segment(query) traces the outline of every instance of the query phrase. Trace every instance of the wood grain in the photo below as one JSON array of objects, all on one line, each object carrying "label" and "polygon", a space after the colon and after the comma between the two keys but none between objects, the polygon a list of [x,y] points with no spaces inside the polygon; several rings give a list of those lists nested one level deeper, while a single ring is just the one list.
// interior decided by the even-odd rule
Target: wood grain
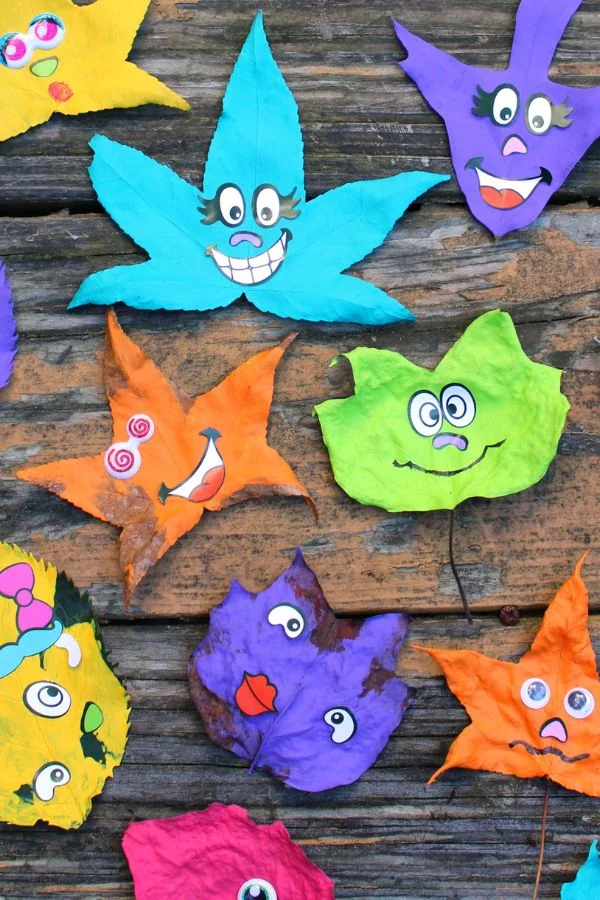
[{"label": "wood grain", "polygon": [[[312,491],[321,515],[317,524],[301,501],[279,499],[247,504],[207,517],[172,549],[142,585],[132,609],[123,613],[117,529],[97,522],[65,502],[13,478],[16,467],[100,451],[110,442],[110,421],[101,379],[104,315],[101,309],[65,310],[82,279],[94,271],[145,258],[103,213],[88,180],[89,140],[96,131],[135,145],[198,184],[226,83],[257,6],[249,0],[154,0],[131,57],[191,101],[190,115],[158,107],[61,118],[0,146],[0,252],[12,275],[21,340],[13,381],[0,400],[0,517],[2,537],[44,556],[91,590],[112,655],[133,697],[132,735],[124,762],[79,833],[0,827],[0,898],[132,898],[132,886],[119,841],[132,818],[175,815],[216,801],[241,803],[261,823],[281,818],[308,853],[336,882],[336,897],[352,900],[514,900],[531,897],[543,796],[543,783],[458,770],[428,788],[425,782],[468,719],[427,656],[409,648],[401,655],[400,672],[419,689],[418,699],[373,769],[351,787],[314,796],[288,791],[261,771],[249,778],[244,763],[209,742],[189,701],[184,673],[188,655],[204,632],[207,613],[234,577],[259,590],[289,564],[295,545],[301,545],[337,612],[355,615],[404,608],[414,614],[411,639],[434,646],[469,647],[507,659],[518,659],[539,627],[540,614],[584,548],[594,549],[584,573],[592,599],[591,634],[600,651],[600,605],[598,495],[598,314],[600,247],[600,145],[593,146],[534,226],[496,241],[470,217],[454,180],[425,196],[396,227],[386,244],[352,271],[389,291],[417,314],[416,324],[378,329],[303,324],[278,373],[269,438]],[[536,360],[565,369],[563,388],[572,405],[557,457],[544,480],[527,492],[494,501],[470,500],[457,510],[456,557],[476,617],[472,630],[459,615],[459,601],[448,563],[448,513],[391,515],[355,504],[334,484],[312,408],[315,402],[353,390],[346,367],[326,368],[337,352],[362,344],[399,350],[422,366],[433,366],[478,314],[498,306],[512,313],[525,351]],[[389,23],[390,15],[467,62],[499,68],[508,57],[516,0],[470,0],[445,6],[434,0],[370,0],[268,0],[263,4],[272,48],[299,103],[305,139],[307,189],[311,197],[348,180],[388,175],[414,167],[452,174],[444,126],[396,64],[402,53]],[[299,324],[262,315],[242,301],[216,314],[145,313],[119,308],[120,322],[171,378],[192,395],[205,391],[251,354],[276,343]],[[555,897],[585,858],[590,841],[600,833],[598,802],[553,786],[541,897]],[[586,0],[560,45],[552,73],[558,79],[581,87],[600,83],[600,0]],[[496,611],[510,601],[522,609],[521,623],[511,630],[499,624]]]}]

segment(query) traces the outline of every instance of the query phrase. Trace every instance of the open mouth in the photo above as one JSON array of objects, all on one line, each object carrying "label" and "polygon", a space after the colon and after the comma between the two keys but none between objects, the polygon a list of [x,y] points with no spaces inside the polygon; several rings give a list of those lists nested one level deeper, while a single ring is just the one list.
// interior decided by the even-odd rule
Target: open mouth
[{"label": "open mouth", "polygon": [[490,449],[498,448],[505,443],[505,439],[494,444],[486,446],[478,458],[468,465],[458,469],[445,471],[428,469],[421,466],[411,461],[401,464],[395,459],[393,463],[394,467],[401,469],[408,468],[428,474],[444,477],[448,477],[468,471],[480,463],[485,457]]},{"label": "open mouth", "polygon": [[242,681],[235,694],[236,703],[241,712],[249,716],[257,716],[267,712],[276,712],[275,701],[277,694],[277,688],[268,679],[266,675],[262,674],[253,675],[245,672]]},{"label": "open mouth", "polygon": [[287,229],[283,229],[281,236],[269,249],[253,257],[243,258],[230,257],[217,250],[216,245],[212,245],[207,248],[206,254],[212,257],[220,271],[230,280],[241,285],[255,285],[263,282],[274,275],[281,265],[285,257],[288,242],[291,238],[291,232]]},{"label": "open mouth", "polygon": [[551,172],[542,167],[538,176],[526,179],[507,179],[494,176],[481,168],[482,157],[470,159],[466,164],[465,169],[474,169],[477,175],[481,197],[487,204],[496,209],[507,210],[513,209],[519,206],[527,200],[540,183],[551,184],[552,180]]},{"label": "open mouth", "polygon": [[529,753],[533,755],[553,755],[559,757],[563,762],[570,763],[574,763],[589,758],[589,754],[581,754],[577,756],[570,757],[563,753],[560,749],[550,746],[542,748],[537,748],[525,741],[520,740],[510,742],[508,747],[512,749],[516,747],[521,746]]}]

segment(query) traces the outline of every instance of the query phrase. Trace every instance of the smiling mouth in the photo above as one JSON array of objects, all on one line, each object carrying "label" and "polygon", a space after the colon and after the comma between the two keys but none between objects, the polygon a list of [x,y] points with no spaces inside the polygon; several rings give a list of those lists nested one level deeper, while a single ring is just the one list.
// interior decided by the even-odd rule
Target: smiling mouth
[{"label": "smiling mouth", "polygon": [[563,753],[560,749],[550,746],[542,748],[537,748],[525,741],[521,740],[517,740],[509,743],[509,748],[513,749],[516,747],[521,746],[529,753],[533,755],[553,755],[559,757],[563,762],[570,763],[574,763],[589,758],[589,754],[581,754],[574,757],[570,757]]},{"label": "smiling mouth", "polygon": [[498,448],[504,444],[506,439],[503,439],[497,443],[486,446],[478,458],[468,465],[458,469],[442,471],[429,469],[422,467],[411,461],[401,464],[395,459],[393,463],[394,467],[401,469],[408,468],[425,473],[444,477],[448,477],[468,471],[481,462],[485,457],[490,449]]},{"label": "smiling mouth", "polygon": [[551,184],[552,176],[548,169],[542,167],[538,176],[526,179],[507,179],[494,176],[481,168],[482,157],[470,159],[464,169],[474,169],[478,178],[480,193],[483,200],[490,206],[497,209],[508,210],[518,207],[528,199],[540,183]]},{"label": "smiling mouth", "polygon": [[262,283],[274,275],[281,265],[286,255],[287,245],[292,236],[288,229],[283,229],[281,236],[269,249],[253,257],[243,258],[230,257],[217,250],[216,245],[209,246],[206,251],[206,255],[211,256],[219,269],[229,280],[241,285],[254,285]]}]

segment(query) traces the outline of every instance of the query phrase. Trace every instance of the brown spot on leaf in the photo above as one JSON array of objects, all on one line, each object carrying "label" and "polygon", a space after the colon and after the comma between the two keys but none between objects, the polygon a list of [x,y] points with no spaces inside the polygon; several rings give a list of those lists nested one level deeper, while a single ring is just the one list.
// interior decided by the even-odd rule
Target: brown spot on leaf
[{"label": "brown spot on leaf", "polygon": [[373,658],[369,671],[362,684],[363,689],[358,699],[364,698],[369,693],[373,691],[379,694],[387,682],[396,677],[395,672],[384,667],[375,659]]}]

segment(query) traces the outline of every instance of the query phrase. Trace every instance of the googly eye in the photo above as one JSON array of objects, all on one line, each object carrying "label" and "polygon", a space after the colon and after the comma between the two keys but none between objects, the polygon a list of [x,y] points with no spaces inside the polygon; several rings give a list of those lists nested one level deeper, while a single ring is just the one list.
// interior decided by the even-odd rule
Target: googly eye
[{"label": "googly eye", "polygon": [[441,395],[441,402],[444,415],[449,422],[456,427],[466,427],[472,423],[476,414],[476,406],[474,398],[470,391],[462,385],[458,384],[451,384],[444,388]]},{"label": "googly eye", "polygon": [[327,711],[324,716],[324,720],[333,730],[331,736],[332,741],[337,744],[342,744],[351,739],[356,731],[357,725],[356,720],[350,710],[341,707],[339,708],[333,708]]},{"label": "googly eye", "polygon": [[134,476],[139,470],[142,462],[140,454],[136,447],[130,443],[118,442],[109,447],[105,454],[104,461],[105,467],[109,475],[114,478],[121,480],[125,480]]},{"label": "googly eye", "polygon": [[534,134],[541,135],[547,132],[551,126],[552,122],[552,104],[548,97],[544,95],[534,95],[528,102],[526,118],[526,123],[529,130]]},{"label": "googly eye", "polygon": [[548,684],[540,678],[530,678],[525,681],[521,687],[520,695],[522,701],[528,708],[535,709],[540,709],[546,706],[550,699],[551,693]]},{"label": "googly eye", "polygon": [[66,689],[55,683],[47,681],[40,681],[32,684],[25,689],[23,700],[28,709],[35,714],[47,718],[59,718],[65,715],[71,707],[71,697]]},{"label": "googly eye", "polygon": [[515,89],[509,85],[503,85],[498,88],[495,94],[492,109],[492,115],[495,123],[501,126],[508,126],[514,119],[519,106],[519,96]]},{"label": "googly eye", "polygon": [[126,429],[130,437],[140,443],[150,440],[154,433],[155,427],[152,419],[146,415],[140,414],[132,417],[127,421]]},{"label": "googly eye", "polygon": [[288,637],[294,639],[300,636],[304,630],[305,626],[305,619],[302,613],[296,608],[290,605],[282,604],[273,608],[268,615],[268,622],[272,625],[282,626],[285,632]]},{"label": "googly eye", "polygon": [[29,29],[29,33],[33,35],[40,49],[52,49],[56,47],[63,41],[65,34],[65,28],[62,21],[56,16],[52,14],[45,13],[34,18],[30,24]]},{"label": "googly eye", "polygon": [[238,900],[277,900],[277,892],[271,883],[261,878],[252,878],[244,883],[239,890],[238,895]]},{"label": "googly eye", "polygon": [[578,719],[584,719],[591,715],[595,707],[595,701],[591,692],[584,688],[578,687],[568,691],[565,696],[564,701],[564,707],[566,712],[572,717]]},{"label": "googly eye", "polygon": [[276,224],[280,217],[281,205],[280,197],[276,189],[270,186],[266,186],[257,190],[254,201],[254,215],[258,224],[263,227],[270,227]]},{"label": "googly eye", "polygon": [[35,775],[33,782],[33,789],[38,798],[45,802],[52,800],[56,789],[67,784],[71,779],[71,775],[67,767],[60,763],[54,762],[46,765]]},{"label": "googly eye", "polygon": [[220,191],[218,200],[220,212],[223,221],[230,226],[235,226],[241,224],[245,215],[245,203],[241,192],[235,185],[226,185]]},{"label": "googly eye", "polygon": [[441,407],[437,398],[433,393],[426,391],[422,391],[413,395],[409,402],[408,412],[410,421],[413,427],[418,434],[426,437],[430,437],[436,434],[441,429],[443,420]]},{"label": "googly eye", "polygon": [[24,37],[21,35],[14,33],[5,35],[0,40],[0,61],[6,68],[17,70],[25,67],[29,62],[32,55],[32,51]]}]

